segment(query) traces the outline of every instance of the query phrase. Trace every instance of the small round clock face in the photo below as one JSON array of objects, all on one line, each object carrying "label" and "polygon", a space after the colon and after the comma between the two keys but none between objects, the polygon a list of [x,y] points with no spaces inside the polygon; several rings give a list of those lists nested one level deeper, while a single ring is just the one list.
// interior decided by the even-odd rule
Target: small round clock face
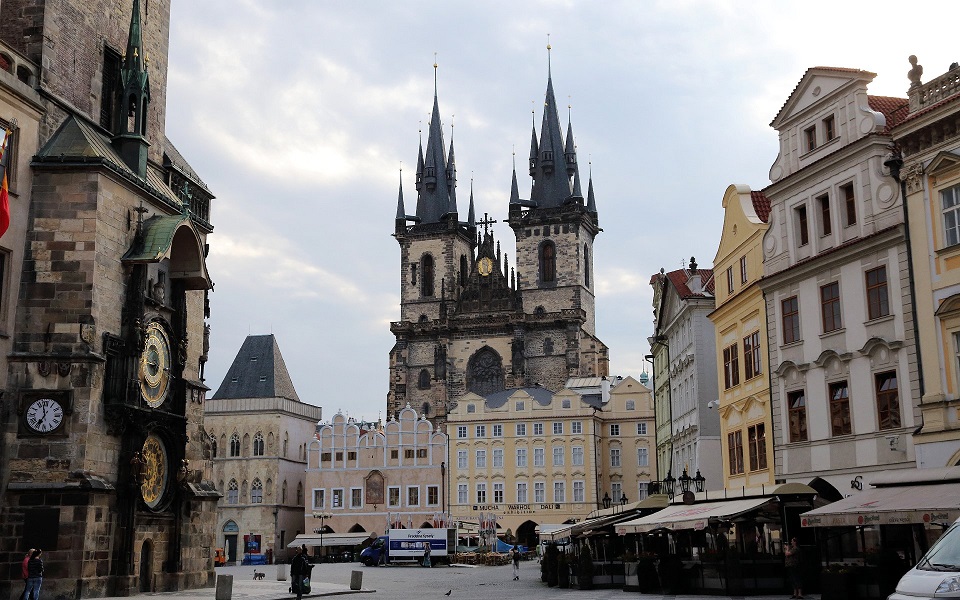
[{"label": "small round clock face", "polygon": [[48,398],[42,398],[34,401],[27,408],[25,417],[27,426],[32,430],[38,433],[50,433],[59,427],[63,421],[64,413],[63,408],[58,401]]},{"label": "small round clock face", "polygon": [[141,494],[145,503],[149,508],[154,509],[160,504],[168,482],[168,456],[162,440],[152,434],[147,437],[142,448],[141,453],[143,462],[142,473]]},{"label": "small round clock face", "polygon": [[159,323],[152,323],[147,327],[144,349],[140,359],[139,371],[141,392],[148,405],[155,408],[163,404],[168,392],[170,376],[170,345],[166,334],[162,327]]},{"label": "small round clock face", "polygon": [[481,276],[488,276],[492,272],[493,266],[493,261],[489,257],[485,257],[480,259],[478,263],[478,271]]}]

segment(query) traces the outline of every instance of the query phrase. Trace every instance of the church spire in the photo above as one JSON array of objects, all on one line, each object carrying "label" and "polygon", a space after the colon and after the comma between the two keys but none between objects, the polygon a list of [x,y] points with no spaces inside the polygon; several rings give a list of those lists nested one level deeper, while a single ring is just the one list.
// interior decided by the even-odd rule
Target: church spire
[{"label": "church spire", "polygon": [[455,198],[451,198],[451,191],[455,185],[455,177],[451,178],[448,169],[443,139],[436,81],[437,64],[434,62],[435,76],[435,90],[432,114],[430,120],[423,166],[423,173],[418,195],[416,214],[424,224],[438,222],[451,211],[451,206],[455,204]]},{"label": "church spire", "polygon": [[510,204],[520,204],[516,168],[515,154],[513,167],[511,187]]},{"label": "church spire", "polygon": [[446,174],[449,193],[449,205],[446,213],[455,214],[458,212],[456,196],[456,172],[453,133],[453,125],[451,122],[451,138]]},{"label": "church spire", "polygon": [[588,212],[593,214],[597,214],[597,208],[594,193],[592,178],[592,166],[589,173],[587,207],[586,207]]},{"label": "church spire", "polygon": [[[541,208],[561,206],[570,196],[572,189],[565,158],[565,151],[552,80],[552,68],[548,63],[548,77],[537,157],[537,165],[531,159],[531,171],[533,171],[534,182],[530,201]],[[563,159],[562,166],[556,164]],[[550,48],[548,43],[548,58]]]},{"label": "church spire", "polygon": [[402,180],[402,168],[400,171],[400,180],[398,198],[398,203],[396,217],[396,221],[405,220],[406,215],[403,197]]},{"label": "church spire", "polygon": [[470,195],[469,202],[468,217],[467,224],[469,228],[474,229],[476,228],[475,210],[474,202],[473,189],[473,180],[471,176],[470,189]]},{"label": "church spire", "polygon": [[150,96],[149,78],[147,70],[147,58],[144,53],[140,17],[140,0],[134,0],[133,4],[126,51],[120,68],[117,104],[118,109],[115,118],[113,143],[127,166],[141,177],[146,177],[147,149],[149,145],[146,140],[147,121]]}]

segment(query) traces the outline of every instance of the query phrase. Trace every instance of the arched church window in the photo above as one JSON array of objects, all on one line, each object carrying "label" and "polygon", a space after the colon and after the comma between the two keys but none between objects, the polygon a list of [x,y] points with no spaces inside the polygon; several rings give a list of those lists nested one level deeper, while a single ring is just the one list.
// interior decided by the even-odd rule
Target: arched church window
[{"label": "arched church window", "polygon": [[460,260],[460,285],[465,286],[467,281],[468,273],[468,264],[466,255],[461,255]]},{"label": "arched church window", "polygon": [[253,442],[253,456],[264,456],[264,440],[263,436],[261,432],[257,432],[254,437]]},{"label": "arched church window", "polygon": [[418,381],[418,385],[419,389],[430,389],[430,372],[426,369],[422,369],[419,374]]},{"label": "arched church window", "polygon": [[553,283],[556,279],[556,248],[553,242],[548,240],[543,243],[540,247],[540,255],[539,259],[540,273],[540,283]]},{"label": "arched church window", "polygon": [[287,497],[287,482],[285,479],[282,484],[281,491],[281,504],[286,503]]},{"label": "arched church window", "polygon": [[245,433],[242,439],[242,456],[250,456],[250,437],[248,433]]},{"label": "arched church window", "polygon": [[421,410],[421,416],[425,416],[423,417],[429,416],[430,410],[430,403],[428,402],[423,402]]},{"label": "arched church window", "polygon": [[238,433],[234,433],[230,441],[230,457],[236,457],[240,456],[241,449],[240,438]]},{"label": "arched church window", "polygon": [[421,289],[421,296],[428,297],[432,297],[434,294],[434,260],[431,254],[424,254],[421,260],[422,266]]},{"label": "arched church window", "polygon": [[286,457],[288,453],[289,437],[288,431],[284,433],[283,448],[283,456]]},{"label": "arched church window", "polygon": [[484,396],[503,390],[505,386],[502,359],[498,353],[488,346],[479,350],[469,359],[467,370],[467,391],[473,392],[479,395]]},{"label": "arched church window", "polygon": [[242,502],[247,502],[248,496],[248,484],[246,480],[241,483],[240,490],[240,497]]},{"label": "arched church window", "polygon": [[302,483],[298,483],[297,492],[297,505],[299,506],[303,505],[303,487]]},{"label": "arched church window", "polygon": [[429,317],[425,314],[421,314],[419,318],[419,323],[425,323],[429,322]]},{"label": "arched church window", "polygon": [[263,503],[263,484],[259,478],[255,478],[251,486],[251,503]]},{"label": "arched church window", "polygon": [[210,436],[211,458],[217,458],[217,438],[215,434],[211,433]]},{"label": "arched church window", "polygon": [[238,483],[235,479],[231,479],[228,485],[227,498],[228,504],[234,505],[238,504],[239,498],[239,492]]},{"label": "arched church window", "polygon": [[554,351],[554,346],[552,338],[546,338],[543,343],[543,351],[544,355],[552,355]]},{"label": "arched church window", "polygon": [[583,257],[584,261],[584,273],[585,285],[588,289],[591,286],[590,279],[591,274],[590,273],[591,264],[590,259],[590,253],[589,248],[585,242],[584,247]]}]

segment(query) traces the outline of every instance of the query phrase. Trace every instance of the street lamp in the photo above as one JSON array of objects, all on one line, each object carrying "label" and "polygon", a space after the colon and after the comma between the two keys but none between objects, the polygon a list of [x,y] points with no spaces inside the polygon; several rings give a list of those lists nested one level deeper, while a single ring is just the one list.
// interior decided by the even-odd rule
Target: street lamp
[{"label": "street lamp", "polygon": [[667,477],[662,481],[662,485],[663,491],[668,497],[672,499],[675,494],[676,478],[672,476],[672,471],[668,470]]},{"label": "street lamp", "polygon": [[604,508],[607,509],[610,507],[611,503],[611,499],[608,493],[605,492],[602,502]]},{"label": "street lamp", "polygon": [[320,537],[320,542],[321,552],[324,552],[323,547],[323,539],[322,539],[324,527],[324,520],[332,518],[332,514],[320,513],[313,513],[313,517],[320,520],[321,524],[319,530],[315,530],[316,533],[319,533]]},{"label": "street lamp", "polygon": [[696,475],[693,479],[695,486],[696,493],[703,492],[705,488],[705,477],[703,477],[698,468]]},{"label": "street lamp", "polygon": [[620,503],[621,507],[625,506],[625,505],[628,501],[626,496],[625,494],[621,494]]},{"label": "street lamp", "polygon": [[688,492],[690,488],[693,478],[688,475],[687,469],[685,466],[682,473],[678,480],[680,484],[681,489],[684,494]]}]

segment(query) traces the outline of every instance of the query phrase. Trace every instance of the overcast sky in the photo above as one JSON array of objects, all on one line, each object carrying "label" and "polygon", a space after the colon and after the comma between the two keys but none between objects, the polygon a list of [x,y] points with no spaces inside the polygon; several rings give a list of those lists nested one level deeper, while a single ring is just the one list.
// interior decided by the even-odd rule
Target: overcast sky
[{"label": "overcast sky", "polygon": [[[935,34],[941,2],[803,2],[463,1],[173,0],[166,133],[215,195],[208,267],[217,286],[211,297],[211,346],[205,381],[215,392],[247,334],[275,334],[300,399],[323,407],[325,421],[340,411],[362,420],[385,416],[389,353],[394,341],[388,323],[399,318],[399,246],[392,237],[401,165],[408,214],[416,210],[414,179],[420,128],[426,130],[434,92],[434,57],[445,140],[455,139],[460,207],[464,217],[472,177],[477,212],[502,221],[508,212],[512,154],[516,150],[521,197],[530,196],[527,172],[532,109],[539,127],[547,78],[547,35],[552,47],[552,74],[559,105],[570,105],[584,189],[590,161],[602,231],[595,244],[597,333],[610,349],[612,374],[640,375],[652,326],[651,274],[680,268],[694,255],[702,268],[713,264],[722,224],[721,196],[731,182],[762,189],[778,152],[778,134],[768,125],[809,66],[855,67],[877,73],[870,94],[906,97],[909,54],[916,54],[928,80],[943,73],[960,55],[952,36]],[[500,222],[495,232],[513,265],[514,240],[510,229]]]}]

